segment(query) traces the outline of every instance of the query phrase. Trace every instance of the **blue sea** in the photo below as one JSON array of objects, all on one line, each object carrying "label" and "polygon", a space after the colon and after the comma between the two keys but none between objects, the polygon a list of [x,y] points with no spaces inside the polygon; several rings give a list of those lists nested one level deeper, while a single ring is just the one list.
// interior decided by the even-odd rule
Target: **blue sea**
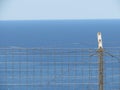
[{"label": "blue sea", "polygon": [[120,71],[119,67],[120,65],[119,61],[120,55],[120,43],[119,39],[120,35],[120,20],[30,20],[26,21],[0,21],[0,78],[0,90],[99,90],[99,59],[97,49],[98,45],[97,36],[97,32],[101,32],[103,41],[104,53],[103,59],[104,61],[104,90],[120,90]]},{"label": "blue sea", "polygon": [[0,21],[0,37],[1,35],[0,42],[0,47],[49,47],[55,47],[59,48],[63,47],[68,48],[91,48],[97,48],[97,32],[101,32],[103,36],[103,39],[104,47],[119,47],[120,41],[119,43],[120,29],[120,20],[41,20],[36,21],[32,20],[34,21]]}]

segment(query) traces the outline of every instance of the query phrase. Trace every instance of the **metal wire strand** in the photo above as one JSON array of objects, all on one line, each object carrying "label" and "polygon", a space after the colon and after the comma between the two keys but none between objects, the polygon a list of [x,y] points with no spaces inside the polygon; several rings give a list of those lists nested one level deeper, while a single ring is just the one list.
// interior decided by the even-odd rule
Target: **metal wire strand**
[{"label": "metal wire strand", "polygon": [[[38,90],[63,90],[61,89],[70,90],[99,90],[99,80],[98,78],[99,74],[99,70],[98,53],[96,49],[89,49],[69,48],[20,48],[1,48],[0,51],[0,90],[16,90],[17,87],[17,90],[33,90],[31,89]],[[104,90],[119,90],[120,88],[119,83],[120,85],[120,65],[119,61],[120,55],[120,48],[106,48],[104,54]]]}]

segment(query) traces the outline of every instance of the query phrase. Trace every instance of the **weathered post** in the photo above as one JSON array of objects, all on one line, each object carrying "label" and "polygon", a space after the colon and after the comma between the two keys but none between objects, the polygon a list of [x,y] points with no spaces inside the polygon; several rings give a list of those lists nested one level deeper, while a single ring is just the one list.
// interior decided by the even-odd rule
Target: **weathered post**
[{"label": "weathered post", "polygon": [[97,33],[98,41],[98,48],[97,52],[98,50],[99,63],[99,90],[104,90],[104,69],[103,71],[104,66],[103,55],[104,50],[103,50],[102,37],[101,32],[99,32]]}]

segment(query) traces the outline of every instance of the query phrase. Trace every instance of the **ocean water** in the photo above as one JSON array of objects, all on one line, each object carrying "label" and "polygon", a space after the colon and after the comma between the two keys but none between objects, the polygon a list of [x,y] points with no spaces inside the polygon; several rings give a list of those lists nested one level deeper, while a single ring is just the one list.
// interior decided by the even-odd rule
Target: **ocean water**
[{"label": "ocean water", "polygon": [[0,21],[0,37],[1,35],[0,42],[0,90],[99,90],[98,67],[98,58],[96,50],[97,46],[97,32],[102,32],[103,40],[103,45],[105,49],[104,66],[104,90],[119,90],[120,88],[119,84],[120,84],[120,71],[119,67],[120,65],[119,61],[120,51],[119,45],[120,45],[119,39],[120,35],[120,20],[47,20],[41,21]]},{"label": "ocean water", "polygon": [[0,42],[0,47],[49,47],[53,47],[62,48],[60,47],[69,48],[92,48],[97,48],[97,32],[102,32],[103,38],[104,47],[119,47],[120,41],[119,43],[120,29],[120,20],[48,20],[44,20],[42,21],[0,21],[0,37],[1,35]]}]

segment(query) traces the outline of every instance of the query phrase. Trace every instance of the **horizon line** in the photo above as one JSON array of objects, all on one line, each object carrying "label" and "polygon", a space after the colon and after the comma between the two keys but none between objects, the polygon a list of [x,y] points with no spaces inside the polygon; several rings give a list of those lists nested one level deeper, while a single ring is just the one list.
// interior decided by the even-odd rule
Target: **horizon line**
[{"label": "horizon line", "polygon": [[1,20],[0,21],[60,21],[67,20],[65,21],[69,20],[67,21],[72,20],[120,20],[120,18],[87,18],[89,19],[85,18],[87,19],[83,18],[84,19],[15,19],[11,20],[13,19],[3,20],[5,19]]}]

